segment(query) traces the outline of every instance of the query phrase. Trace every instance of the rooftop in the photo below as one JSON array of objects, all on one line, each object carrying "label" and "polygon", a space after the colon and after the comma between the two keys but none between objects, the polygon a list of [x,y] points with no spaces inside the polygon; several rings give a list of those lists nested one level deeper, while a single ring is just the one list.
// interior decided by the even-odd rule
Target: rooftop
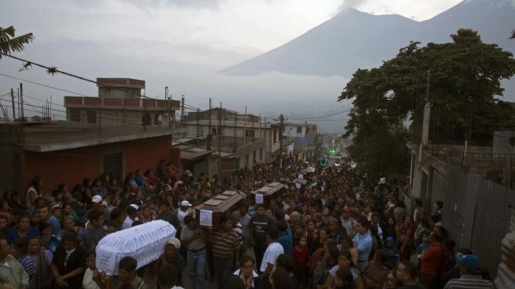
[{"label": "rooftop", "polygon": [[146,81],[142,80],[127,78],[97,78],[97,86],[99,87],[104,86],[111,87],[130,88],[145,89],[145,82]]},{"label": "rooftop", "polygon": [[62,122],[53,122],[51,123],[37,124],[24,126],[25,134],[24,150],[35,152],[47,152],[84,147],[127,141],[172,135],[177,130],[170,128],[162,128],[159,126],[147,126],[144,132],[143,127],[103,125],[99,131],[99,125]]}]

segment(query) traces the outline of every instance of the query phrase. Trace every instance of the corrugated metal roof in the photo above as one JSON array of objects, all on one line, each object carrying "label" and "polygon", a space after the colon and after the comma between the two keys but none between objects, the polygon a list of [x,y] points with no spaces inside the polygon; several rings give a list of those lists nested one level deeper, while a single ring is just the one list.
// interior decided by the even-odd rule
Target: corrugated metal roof
[{"label": "corrugated metal roof", "polygon": [[184,160],[191,160],[203,157],[208,155],[212,153],[213,151],[196,152],[182,151],[181,152],[181,159]]}]

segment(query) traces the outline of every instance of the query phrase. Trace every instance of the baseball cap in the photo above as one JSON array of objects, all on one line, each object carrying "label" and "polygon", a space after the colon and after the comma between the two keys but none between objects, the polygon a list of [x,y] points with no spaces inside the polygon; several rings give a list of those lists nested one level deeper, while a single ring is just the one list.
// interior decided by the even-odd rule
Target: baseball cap
[{"label": "baseball cap", "polygon": [[139,206],[135,204],[131,204],[130,207],[134,208],[135,210],[139,210]]},{"label": "baseball cap", "polygon": [[175,238],[171,238],[171,239],[167,241],[166,245],[170,244],[174,245],[174,247],[178,250],[180,249],[181,245],[181,243],[179,239]]},{"label": "baseball cap", "polygon": [[94,203],[98,203],[102,202],[103,199],[102,198],[100,195],[96,195],[92,197],[92,202]]},{"label": "baseball cap", "polygon": [[181,207],[188,207],[192,206],[190,202],[189,204],[189,201],[185,200],[180,203]]},{"label": "baseball cap", "polygon": [[479,273],[481,269],[481,263],[480,259],[476,256],[471,254],[470,255],[466,255],[461,253],[456,253],[455,256],[456,261],[466,268],[466,269],[470,271],[470,272]]},{"label": "baseball cap", "polygon": [[343,209],[343,212],[351,212],[351,208],[347,206],[346,205]]}]

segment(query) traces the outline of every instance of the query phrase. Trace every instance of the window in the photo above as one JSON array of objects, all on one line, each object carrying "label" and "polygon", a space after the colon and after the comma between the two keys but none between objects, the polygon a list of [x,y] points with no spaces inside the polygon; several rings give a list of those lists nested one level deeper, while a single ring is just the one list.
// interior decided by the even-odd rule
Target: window
[{"label": "window", "polygon": [[246,134],[245,132],[246,137],[250,137],[254,138],[255,136],[255,130],[246,130]]},{"label": "window", "polygon": [[122,179],[123,169],[123,157],[122,153],[115,153],[117,154],[104,155],[103,158],[103,172],[112,176],[112,178],[117,179],[118,183],[121,183]]},{"label": "window", "polygon": [[249,168],[249,154],[246,154],[245,159],[245,164],[246,168]]},{"label": "window", "polygon": [[87,123],[92,124],[96,124],[97,122],[96,111],[87,111]]},{"label": "window", "polygon": [[274,127],[273,132],[273,143],[277,143],[277,131]]},{"label": "window", "polygon": [[253,163],[257,163],[258,162],[257,157],[257,150],[254,150],[253,153]]},{"label": "window", "polygon": [[219,128],[212,128],[212,135],[214,136],[218,136],[219,134]]},{"label": "window", "polygon": [[260,162],[263,162],[263,153],[264,149],[262,148],[260,148],[259,159]]},{"label": "window", "polygon": [[80,111],[79,109],[71,109],[70,112],[70,121],[73,122],[81,122]]},{"label": "window", "polygon": [[297,129],[297,134],[301,134],[302,132],[302,127],[298,126]]}]

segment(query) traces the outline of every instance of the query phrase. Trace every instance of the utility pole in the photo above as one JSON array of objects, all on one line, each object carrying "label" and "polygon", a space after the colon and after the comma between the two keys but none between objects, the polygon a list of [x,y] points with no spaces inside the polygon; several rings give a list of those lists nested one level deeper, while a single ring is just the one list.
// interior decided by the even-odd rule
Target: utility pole
[{"label": "utility pole", "polygon": [[247,110],[247,106],[245,106],[244,121],[244,128],[243,143],[244,147],[246,144],[246,126]]},{"label": "utility pole", "polygon": [[283,157],[282,153],[283,147],[283,138],[284,122],[284,117],[282,113],[279,118],[280,123],[279,140],[280,145],[279,152],[279,167],[282,168],[283,164]]},{"label": "utility pole", "polygon": [[234,138],[234,142],[233,153],[236,153],[237,151],[238,144],[237,137],[237,112],[235,112],[234,117],[233,127],[234,133],[233,131]]},{"label": "utility pole", "polygon": [[221,180],[221,163],[222,159],[221,155],[222,139],[221,135],[222,117],[222,102],[220,102],[220,109],[218,114],[219,120],[219,125],[217,133],[218,139],[218,151],[219,155],[218,168],[218,176]]},{"label": "utility pole", "polygon": [[19,100],[21,104],[21,134],[20,132],[21,140],[21,144],[23,144],[25,139],[24,130],[24,116],[23,99],[23,85],[24,84],[20,83],[20,94],[19,96],[20,100]]},{"label": "utility pole", "polygon": [[201,109],[197,108],[197,114],[196,121],[197,131],[196,135],[197,139],[197,143],[198,143],[198,139],[200,136],[200,110]]},{"label": "utility pole", "polygon": [[14,95],[14,91],[11,87],[11,95],[12,103],[13,119],[13,123],[16,118],[15,113],[15,106]]},{"label": "utility pole", "polygon": [[212,104],[212,100],[210,97],[209,102],[208,118],[209,118],[208,122],[209,122],[208,126],[207,143],[207,148],[206,146],[207,151],[209,151],[211,150],[212,134],[211,117]]},{"label": "utility pole", "polygon": [[185,99],[184,95],[182,95],[181,104],[181,122],[184,123],[184,113],[185,103]]}]

